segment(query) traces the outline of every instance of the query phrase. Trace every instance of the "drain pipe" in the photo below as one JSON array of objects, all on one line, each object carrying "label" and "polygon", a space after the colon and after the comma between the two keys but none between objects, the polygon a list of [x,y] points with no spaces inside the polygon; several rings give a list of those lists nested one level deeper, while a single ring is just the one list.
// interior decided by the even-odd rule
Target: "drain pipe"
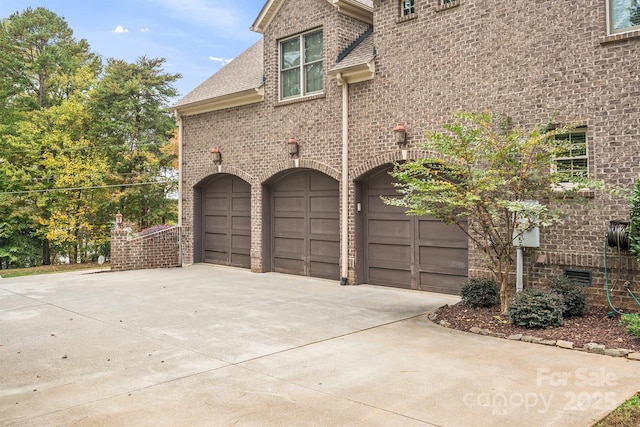
[{"label": "drain pipe", "polygon": [[183,220],[183,184],[182,173],[183,169],[182,165],[183,157],[183,120],[176,109],[174,112],[178,127],[178,150],[179,148],[178,157],[178,216],[179,238],[179,265],[182,266],[184,261],[183,256],[183,230],[182,226]]},{"label": "drain pipe", "polygon": [[348,284],[348,215],[349,212],[348,205],[349,200],[348,195],[349,191],[348,172],[348,156],[349,124],[348,120],[349,106],[349,90],[348,83],[339,72],[336,77],[338,85],[342,86],[342,159],[341,202],[342,206],[341,213],[341,279],[340,284],[344,286]]}]

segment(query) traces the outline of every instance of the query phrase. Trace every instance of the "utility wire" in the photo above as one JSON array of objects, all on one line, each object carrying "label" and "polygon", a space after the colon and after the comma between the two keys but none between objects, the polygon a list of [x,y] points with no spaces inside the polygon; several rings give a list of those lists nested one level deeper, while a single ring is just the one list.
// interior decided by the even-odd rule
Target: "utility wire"
[{"label": "utility wire", "polygon": [[179,181],[175,180],[169,180],[171,181],[149,182],[140,183],[120,184],[94,186],[80,187],[58,188],[18,191],[0,192],[0,195],[18,195],[22,194],[43,193],[59,191],[70,191],[92,189],[102,189],[107,188],[128,187],[138,186],[153,185],[162,185],[176,183]]}]

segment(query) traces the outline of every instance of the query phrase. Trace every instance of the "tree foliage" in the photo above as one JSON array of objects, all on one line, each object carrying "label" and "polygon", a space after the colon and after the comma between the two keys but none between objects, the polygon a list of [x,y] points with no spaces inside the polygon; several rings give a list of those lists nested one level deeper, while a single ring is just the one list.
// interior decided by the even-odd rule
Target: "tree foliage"
[{"label": "tree foliage", "polygon": [[175,174],[177,146],[173,144],[175,124],[165,105],[178,94],[172,84],[181,76],[162,72],[164,59],[141,58],[133,64],[111,58],[104,68],[100,56],[92,52],[86,40],[76,41],[65,20],[47,9],[41,7],[14,14],[0,22],[0,174],[0,262],[2,268],[30,266],[66,258],[75,261],[84,261],[107,253],[114,213],[119,209],[133,222],[143,227],[177,220],[176,201],[169,197],[175,189]]},{"label": "tree foliage", "polygon": [[640,264],[640,179],[635,184],[634,190],[631,197],[630,205],[630,221],[629,230],[630,250],[638,262]]},{"label": "tree foliage", "polygon": [[[594,186],[593,182],[582,181],[572,186],[562,187],[562,183],[575,179],[552,169],[553,159],[569,150],[565,141],[554,137],[569,132],[573,127],[538,126],[529,131],[513,125],[509,118],[497,116],[487,112],[478,114],[462,112],[455,114],[452,121],[443,125],[443,132],[427,132],[427,157],[396,165],[391,174],[398,180],[397,190],[401,197],[385,198],[385,203],[406,208],[408,214],[432,216],[448,224],[454,224],[463,230],[485,259],[487,268],[492,271],[500,287],[502,311],[506,311],[509,280],[515,258],[514,237],[534,226],[544,227],[560,222],[562,218],[562,209],[556,202],[564,200],[579,201],[579,190],[587,185]],[[528,224],[528,228],[520,228],[516,217]],[[528,203],[536,199],[538,204]]]}]

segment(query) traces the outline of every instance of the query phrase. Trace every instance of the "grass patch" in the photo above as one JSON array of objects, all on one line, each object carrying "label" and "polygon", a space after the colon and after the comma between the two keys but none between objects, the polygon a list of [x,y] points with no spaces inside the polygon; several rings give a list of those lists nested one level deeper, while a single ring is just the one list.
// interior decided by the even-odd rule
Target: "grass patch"
[{"label": "grass patch", "polygon": [[102,267],[96,263],[84,263],[82,264],[67,264],[43,266],[29,268],[0,270],[0,277],[5,278],[19,277],[26,276],[58,273],[82,270],[95,269],[109,269],[109,265],[105,263]]},{"label": "grass patch", "polygon": [[631,398],[617,408],[602,421],[595,425],[595,427],[633,427],[640,426],[640,394],[637,394]]}]

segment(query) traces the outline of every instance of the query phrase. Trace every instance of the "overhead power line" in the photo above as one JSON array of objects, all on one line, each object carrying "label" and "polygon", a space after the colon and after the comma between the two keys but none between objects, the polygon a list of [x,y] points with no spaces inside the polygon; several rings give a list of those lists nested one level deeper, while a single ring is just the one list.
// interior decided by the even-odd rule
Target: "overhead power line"
[{"label": "overhead power line", "polygon": [[148,182],[138,183],[120,184],[106,185],[94,186],[78,187],[58,188],[31,190],[18,191],[0,192],[0,195],[18,195],[22,194],[43,193],[61,191],[74,191],[78,190],[99,189],[109,188],[126,187],[142,186],[149,185],[164,185],[168,184],[177,183],[177,180],[171,180],[167,181],[162,181]]}]

